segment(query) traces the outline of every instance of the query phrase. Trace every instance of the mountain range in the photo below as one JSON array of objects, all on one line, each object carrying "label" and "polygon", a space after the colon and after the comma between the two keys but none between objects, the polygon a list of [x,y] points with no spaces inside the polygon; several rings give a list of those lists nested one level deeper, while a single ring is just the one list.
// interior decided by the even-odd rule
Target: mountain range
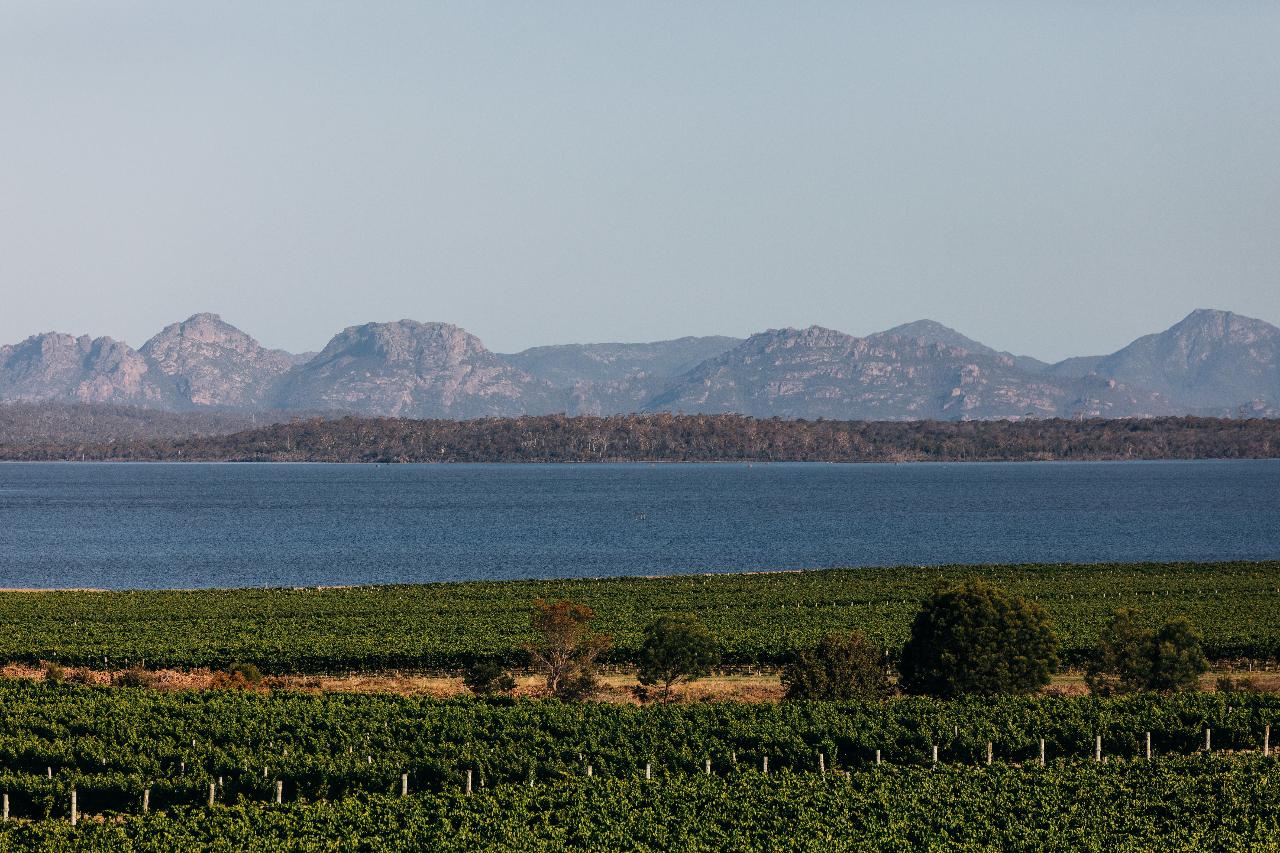
[{"label": "mountain range", "polygon": [[405,320],[348,327],[318,352],[298,355],[268,348],[215,314],[201,313],[167,327],[137,349],[112,339],[47,332],[0,348],[0,402],[110,403],[176,412],[197,411],[256,412],[329,411],[378,416],[457,419],[551,413],[614,414],[647,411],[742,414],[761,417],[885,420],[951,420],[1044,417],[1131,417],[1182,414],[1280,417],[1280,329],[1266,322],[1223,311],[1201,309],[1166,330],[1142,337],[1110,355],[1073,357],[1053,364],[993,349],[935,321],[921,320],[861,338],[818,326],[766,330],[746,338],[692,337],[649,343],[575,344],[537,347],[514,354],[492,353],[477,337],[454,325]]}]

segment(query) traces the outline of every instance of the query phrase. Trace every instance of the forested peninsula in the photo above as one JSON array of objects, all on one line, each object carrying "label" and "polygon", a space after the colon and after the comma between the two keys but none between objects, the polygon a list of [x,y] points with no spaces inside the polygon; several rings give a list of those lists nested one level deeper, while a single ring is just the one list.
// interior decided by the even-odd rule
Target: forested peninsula
[{"label": "forested peninsula", "polygon": [[1280,420],[1177,417],[1138,419],[947,421],[858,421],[758,419],[734,415],[678,415],[661,413],[605,417],[554,415],[457,421],[378,418],[301,419],[222,435],[197,435],[180,438],[131,437],[102,441],[79,441],[63,437],[0,443],[0,461],[188,461],[369,462],[652,462],[781,461],[848,462],[1100,460],[1280,458]]}]

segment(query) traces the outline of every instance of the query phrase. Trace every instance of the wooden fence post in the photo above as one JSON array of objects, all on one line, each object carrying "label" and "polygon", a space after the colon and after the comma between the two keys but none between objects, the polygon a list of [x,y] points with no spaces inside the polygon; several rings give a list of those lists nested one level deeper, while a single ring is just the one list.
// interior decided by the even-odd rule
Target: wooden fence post
[{"label": "wooden fence post", "polygon": [[993,763],[993,744],[990,740],[987,745],[987,749],[986,764],[989,766]]},{"label": "wooden fence post", "polygon": [[711,775],[711,762],[710,758],[706,758],[704,762],[704,771],[705,775]]},{"label": "wooden fence post", "polygon": [[208,798],[207,804],[210,809],[215,805],[216,792],[216,784],[211,782],[209,785]]},{"label": "wooden fence post", "polygon": [[473,771],[469,767],[466,772],[465,789],[465,795],[471,795],[473,790],[472,777]]},{"label": "wooden fence post", "polygon": [[593,767],[589,763],[586,767],[586,776],[589,778],[593,776]]},{"label": "wooden fence post", "polygon": [[1101,762],[1102,758],[1102,738],[1100,734],[1095,737],[1095,762]]},{"label": "wooden fence post", "polygon": [[1043,768],[1046,764],[1046,758],[1045,739],[1040,737],[1039,742],[1039,750],[1040,764]]},{"label": "wooden fence post", "polygon": [[3,819],[6,823],[9,818],[9,795],[7,791],[3,795]]},{"label": "wooden fence post", "polygon": [[1268,723],[1265,728],[1264,737],[1264,757],[1269,757],[1270,751],[1269,743],[1271,726]]},{"label": "wooden fence post", "polygon": [[1205,742],[1204,749],[1206,753],[1211,752],[1211,729],[1206,727],[1205,732]]},{"label": "wooden fence post", "polygon": [[936,766],[938,762],[938,747],[935,743],[932,747],[932,764]]},{"label": "wooden fence post", "polygon": [[876,764],[878,767],[881,763],[881,750],[877,749],[875,752],[875,758]]},{"label": "wooden fence post", "polygon": [[767,755],[762,758],[762,772],[766,774],[768,773],[768,757]]},{"label": "wooden fence post", "polygon": [[820,774],[825,774],[825,753],[818,753],[818,760],[819,770]]},{"label": "wooden fence post", "polygon": [[283,780],[276,780],[276,786],[275,800],[276,804],[282,804],[283,800]]},{"label": "wooden fence post", "polygon": [[651,780],[651,764],[647,762],[645,765],[645,780]]},{"label": "wooden fence post", "polygon": [[149,788],[144,789],[142,797],[142,813],[146,815],[149,811],[151,789]]},{"label": "wooden fence post", "polygon": [[1145,745],[1146,760],[1150,761],[1152,756],[1151,731],[1146,732]]},{"label": "wooden fence post", "polygon": [[408,795],[409,785],[409,775],[406,773],[402,773],[401,778],[401,797],[405,797]]},{"label": "wooden fence post", "polygon": [[70,793],[70,820],[72,826],[76,826],[78,822],[77,791],[73,786]]}]

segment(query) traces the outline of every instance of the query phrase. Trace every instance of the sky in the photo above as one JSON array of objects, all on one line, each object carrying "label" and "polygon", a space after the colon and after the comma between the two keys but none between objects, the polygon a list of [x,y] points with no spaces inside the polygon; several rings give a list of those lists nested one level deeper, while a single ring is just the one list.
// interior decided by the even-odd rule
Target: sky
[{"label": "sky", "polygon": [[209,3],[0,0],[0,344],[48,330],[111,336],[138,346],[167,323],[212,310],[272,347],[315,351],[344,326],[405,318],[461,324],[499,353],[550,343],[649,340],[817,324],[860,335],[928,316],[994,347],[1048,359],[1111,351],[1205,306],[1280,321],[1280,4],[1231,2],[788,3],[238,2]]}]

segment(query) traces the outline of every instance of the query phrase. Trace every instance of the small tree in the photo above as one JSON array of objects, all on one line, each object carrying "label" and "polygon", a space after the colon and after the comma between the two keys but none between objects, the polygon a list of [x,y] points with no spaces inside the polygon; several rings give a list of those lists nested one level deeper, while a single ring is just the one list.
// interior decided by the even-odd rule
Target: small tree
[{"label": "small tree", "polygon": [[1210,668],[1201,646],[1202,636],[1185,617],[1176,617],[1166,622],[1155,634],[1152,643],[1151,671],[1148,687],[1153,690],[1167,692],[1197,690],[1200,676]]},{"label": "small tree", "polygon": [[883,662],[883,651],[875,646],[860,632],[830,633],[824,636],[816,647],[800,651],[783,670],[782,683],[786,689],[785,698],[791,700],[805,699],[818,700],[880,700],[889,694],[890,686]]},{"label": "small tree", "polygon": [[513,677],[496,661],[484,660],[478,660],[467,667],[463,675],[463,683],[475,696],[490,696],[510,693],[515,689],[516,683]]},{"label": "small tree", "polygon": [[1111,619],[1101,636],[1095,655],[1086,666],[1085,680],[1091,691],[1099,695],[1109,695],[1132,692],[1145,688],[1150,681],[1152,662],[1152,632],[1137,624],[1138,611],[1124,607],[1113,612]]},{"label": "small tree", "polygon": [[596,687],[595,669],[597,658],[611,647],[611,637],[592,631],[588,624],[596,616],[590,607],[562,600],[552,604],[538,598],[533,604],[532,625],[540,640],[526,647],[534,663],[545,675],[547,692],[559,698],[574,699],[589,695]]},{"label": "small tree", "polygon": [[1057,642],[1044,609],[977,579],[936,591],[925,601],[913,622],[910,638],[904,647],[900,664],[901,683],[905,691],[948,698],[960,695],[989,695],[1031,692],[1047,684],[1058,663]]},{"label": "small tree", "polygon": [[1138,611],[1131,609],[1116,610],[1102,635],[1096,652],[1086,671],[1086,681],[1092,691],[1101,695],[1148,690],[1167,692],[1196,689],[1201,675],[1208,670],[1208,663],[1201,646],[1201,636],[1185,617],[1170,619],[1156,631],[1137,626]]},{"label": "small tree", "polygon": [[639,652],[639,680],[643,685],[661,685],[663,701],[669,701],[672,687],[680,680],[689,681],[707,675],[719,660],[715,640],[705,626],[693,616],[662,616],[646,628],[644,641]]}]

